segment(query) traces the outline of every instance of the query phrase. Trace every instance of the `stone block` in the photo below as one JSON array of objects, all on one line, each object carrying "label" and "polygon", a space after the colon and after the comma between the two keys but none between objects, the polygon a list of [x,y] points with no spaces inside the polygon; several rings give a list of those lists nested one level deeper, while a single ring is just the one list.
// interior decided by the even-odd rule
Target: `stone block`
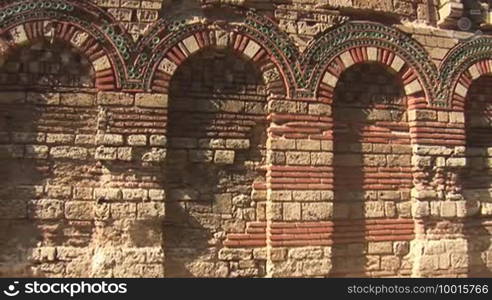
[{"label": "stone block", "polygon": [[93,220],[94,216],[93,215],[93,203],[85,201],[68,201],[66,202],[65,203],[65,217],[70,220]]},{"label": "stone block", "polygon": [[98,145],[111,146],[121,146],[124,144],[124,140],[122,135],[116,134],[100,134],[96,136],[96,142]]},{"label": "stone block", "polygon": [[310,221],[329,220],[333,215],[333,203],[323,202],[315,202],[311,203],[302,203],[302,220]]},{"label": "stone block", "polygon": [[28,212],[29,218],[34,219],[41,219],[45,220],[54,219],[59,219],[63,217],[63,201],[61,200],[39,199],[41,200],[34,200],[28,201]]},{"label": "stone block", "polygon": [[60,101],[61,105],[79,107],[89,107],[94,105],[95,101],[95,95],[93,94],[81,93],[61,93],[60,96]]},{"label": "stone block", "polygon": [[147,143],[147,136],[145,135],[130,135],[129,137],[128,135],[127,141],[128,145],[133,146],[145,146]]},{"label": "stone block", "polygon": [[137,218],[140,219],[160,218],[165,216],[165,206],[163,202],[145,202],[141,203],[137,203]]},{"label": "stone block", "polygon": [[87,159],[88,153],[87,149],[80,147],[60,146],[56,146],[58,147],[52,147],[50,150],[50,154],[52,158],[61,158],[79,160],[83,160]]},{"label": "stone block", "polygon": [[135,97],[135,104],[140,107],[149,108],[167,108],[168,104],[168,95],[166,94],[152,94],[138,93]]},{"label": "stone block", "polygon": [[215,150],[214,163],[219,164],[233,164],[234,162],[235,157],[235,153],[234,151],[224,150],[217,150],[216,152]]}]

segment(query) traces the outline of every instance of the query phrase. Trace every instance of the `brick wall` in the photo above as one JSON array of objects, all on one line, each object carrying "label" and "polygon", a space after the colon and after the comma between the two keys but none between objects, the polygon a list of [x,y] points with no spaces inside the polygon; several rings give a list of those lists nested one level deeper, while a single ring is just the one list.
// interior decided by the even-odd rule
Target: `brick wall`
[{"label": "brick wall", "polygon": [[52,6],[40,1],[11,0],[0,3],[0,200],[0,276],[81,277],[336,277],[367,276],[378,277],[489,276],[492,269],[491,231],[489,107],[492,64],[492,41],[486,27],[473,23],[482,33],[457,30],[461,10],[454,6],[448,12],[433,1],[358,1],[354,0],[318,1],[192,1],[58,0]]}]

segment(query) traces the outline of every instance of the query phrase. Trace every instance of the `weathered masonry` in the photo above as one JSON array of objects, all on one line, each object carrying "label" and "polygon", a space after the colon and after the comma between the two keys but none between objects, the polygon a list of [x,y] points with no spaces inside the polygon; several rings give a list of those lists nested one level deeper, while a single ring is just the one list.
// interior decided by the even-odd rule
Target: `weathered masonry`
[{"label": "weathered masonry", "polygon": [[0,276],[81,277],[326,277],[362,276],[381,277],[492,276],[492,8],[485,1],[391,0],[1,0],[0,9]]}]

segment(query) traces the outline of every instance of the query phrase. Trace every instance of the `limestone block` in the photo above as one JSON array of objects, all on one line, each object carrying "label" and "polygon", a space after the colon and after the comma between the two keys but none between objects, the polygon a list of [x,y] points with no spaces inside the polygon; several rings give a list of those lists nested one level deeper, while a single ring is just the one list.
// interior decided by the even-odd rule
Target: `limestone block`
[{"label": "limestone block", "polygon": [[394,242],[393,243],[393,253],[396,255],[403,256],[408,254],[410,250],[410,243],[407,241],[396,241]]},{"label": "limestone block", "polygon": [[286,153],[286,160],[288,165],[308,165],[311,163],[311,159],[310,154],[309,152],[290,151]]},{"label": "limestone block", "polygon": [[82,160],[87,159],[88,153],[87,149],[80,147],[60,146],[56,146],[58,147],[52,147],[50,151],[50,154],[52,158],[64,158],[69,159]]},{"label": "limestone block", "polygon": [[56,134],[48,133],[46,136],[46,143],[51,144],[70,144],[74,142],[75,136],[71,134]]},{"label": "limestone block", "polygon": [[377,155],[370,154],[366,155],[363,155],[363,165],[366,166],[379,167],[383,167],[387,165],[386,156],[384,155]]},{"label": "limestone block", "polygon": [[151,201],[161,201],[166,199],[166,194],[164,189],[149,189],[148,191],[148,195]]},{"label": "limestone block", "polygon": [[249,149],[250,147],[250,140],[248,139],[227,139],[226,142],[226,148],[231,149]]},{"label": "limestone block", "polygon": [[133,157],[133,152],[131,147],[119,147],[118,150],[118,160],[125,161],[131,161]]},{"label": "limestone block", "polygon": [[316,115],[323,116],[327,117],[332,115],[332,109],[330,105],[326,104],[321,104],[318,103],[314,104],[309,104],[308,108],[309,110],[309,114],[312,115]]},{"label": "limestone block", "polygon": [[453,201],[445,201],[441,202],[441,215],[442,217],[451,218],[456,217],[457,212],[456,209],[456,203]]},{"label": "limestone block", "polygon": [[299,203],[283,203],[283,210],[282,208],[283,214],[283,220],[288,221],[293,221],[300,220],[301,218],[301,204]]},{"label": "limestone block", "polygon": [[61,200],[39,199],[41,200],[30,200],[28,203],[28,212],[29,218],[34,219],[58,219],[63,217],[63,201]]},{"label": "limestone block", "polygon": [[235,153],[234,151],[224,150],[217,150],[216,152],[215,150],[214,163],[219,164],[233,164],[234,162],[235,157]]},{"label": "limestone block", "polygon": [[221,260],[244,260],[251,259],[253,254],[253,250],[251,249],[232,249],[224,248],[220,250],[218,254],[218,258]]},{"label": "limestone block", "polygon": [[152,94],[138,93],[135,97],[135,103],[138,107],[151,108],[167,108],[168,104],[168,95],[166,94]]},{"label": "limestone block", "polygon": [[385,215],[385,203],[381,201],[366,201],[368,202],[364,202],[364,216],[368,218],[377,218],[384,217]]},{"label": "limestone block", "polygon": [[133,95],[128,93],[114,92],[109,92],[103,91],[105,92],[99,92],[97,95],[98,104],[102,105],[115,106],[128,106],[133,105],[134,101],[134,99]]},{"label": "limestone block", "polygon": [[150,145],[152,146],[156,146],[165,147],[167,144],[167,137],[163,135],[151,135],[150,138]]},{"label": "limestone block", "polygon": [[232,205],[232,194],[230,193],[225,193],[221,194],[217,194],[214,196],[213,211],[219,213],[232,213],[233,206]]},{"label": "limestone block", "polygon": [[330,219],[333,215],[333,203],[323,202],[314,202],[312,203],[302,203],[302,219],[305,220],[326,220]]},{"label": "limestone block", "polygon": [[93,106],[95,102],[95,96],[94,94],[82,93],[61,93],[60,96],[60,101],[61,105],[80,107],[86,107]]},{"label": "limestone block", "polygon": [[93,213],[93,205],[91,202],[83,201],[67,201],[65,204],[65,216],[67,219],[74,220],[91,220],[94,218]]},{"label": "limestone block", "polygon": [[213,139],[200,139],[198,143],[200,148],[209,149],[225,149],[226,141],[225,139],[215,138]]},{"label": "limestone block", "polygon": [[286,191],[278,190],[273,190],[275,191],[271,191],[270,199],[273,201],[291,201],[292,199],[292,191],[284,190]]},{"label": "limestone block", "polygon": [[333,161],[333,153],[323,152],[321,153],[311,153],[311,164],[314,165],[318,166],[322,165],[323,166],[327,166],[332,165]]},{"label": "limestone block", "polygon": [[462,157],[464,158],[448,158],[446,161],[446,166],[451,167],[465,167],[466,165],[466,158]]},{"label": "limestone block", "polygon": [[147,194],[148,194],[147,190],[140,188],[123,188],[122,191],[121,189],[122,193],[123,200],[130,201],[145,201],[147,198]]},{"label": "limestone block", "polygon": [[113,146],[120,146],[124,144],[124,140],[122,135],[116,134],[98,134],[96,137],[96,142],[98,145]]},{"label": "limestone block", "polygon": [[368,245],[368,253],[371,254],[392,254],[393,252],[393,243],[390,241],[386,241],[384,242],[369,242]]},{"label": "limestone block", "polygon": [[94,145],[95,143],[95,137],[94,135],[86,134],[79,134],[75,136],[75,144],[78,145]]},{"label": "limestone block", "polygon": [[296,101],[273,100],[269,101],[268,106],[269,112],[274,113],[274,112],[279,113],[307,113],[308,109],[307,103]]},{"label": "limestone block", "polygon": [[104,200],[121,200],[122,198],[122,192],[120,189],[116,188],[95,188],[94,191],[94,198],[97,200],[103,199]]},{"label": "limestone block", "polygon": [[387,158],[388,166],[408,167],[411,166],[411,156],[407,155],[388,155]]},{"label": "limestone block", "polygon": [[[315,191],[304,190],[300,191],[294,191],[292,192],[293,200],[296,201],[312,201],[310,202],[320,201],[321,199],[321,192],[319,191]],[[327,199],[322,199],[325,200]]]},{"label": "limestone block", "polygon": [[93,198],[93,188],[87,187],[74,187],[73,192],[73,198],[76,200],[92,200]]},{"label": "limestone block", "polygon": [[414,201],[412,204],[412,216],[417,217],[415,218],[420,218],[424,217],[429,216],[430,212],[430,208],[429,203],[428,201]]},{"label": "limestone block", "polygon": [[117,160],[118,152],[118,148],[114,147],[109,147],[101,146],[97,148],[95,152],[95,159],[98,160]]},{"label": "limestone block", "polygon": [[149,152],[144,153],[142,157],[142,161],[149,162],[164,162],[166,158],[167,154],[167,153],[166,149],[158,148],[151,148],[153,149]]},{"label": "limestone block", "polygon": [[55,185],[48,185],[45,187],[46,195],[50,198],[63,199],[70,198],[72,194],[72,190],[71,186]]},{"label": "limestone block", "polygon": [[133,146],[145,146],[147,143],[147,136],[145,135],[130,135],[129,137],[128,135],[127,141],[128,145]]},{"label": "limestone block", "polygon": [[137,218],[140,219],[160,218],[165,216],[165,206],[163,202],[145,202],[141,203],[137,203]]},{"label": "limestone block", "polygon": [[112,203],[110,206],[111,217],[114,219],[124,219],[122,218],[135,219],[136,217],[136,203]]},{"label": "limestone block", "polygon": [[269,139],[270,148],[273,150],[292,150],[296,149],[296,140],[292,139],[271,139],[270,141]]}]

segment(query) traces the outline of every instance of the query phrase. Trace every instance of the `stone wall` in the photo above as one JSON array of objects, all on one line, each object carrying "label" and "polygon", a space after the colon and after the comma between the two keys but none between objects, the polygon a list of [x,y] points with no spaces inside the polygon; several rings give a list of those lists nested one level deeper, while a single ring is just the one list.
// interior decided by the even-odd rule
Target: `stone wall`
[{"label": "stone wall", "polygon": [[2,167],[0,190],[0,276],[81,277],[380,277],[490,276],[492,269],[490,163],[492,47],[490,8],[480,1],[236,0],[52,0],[5,0],[0,3],[0,159]]}]

